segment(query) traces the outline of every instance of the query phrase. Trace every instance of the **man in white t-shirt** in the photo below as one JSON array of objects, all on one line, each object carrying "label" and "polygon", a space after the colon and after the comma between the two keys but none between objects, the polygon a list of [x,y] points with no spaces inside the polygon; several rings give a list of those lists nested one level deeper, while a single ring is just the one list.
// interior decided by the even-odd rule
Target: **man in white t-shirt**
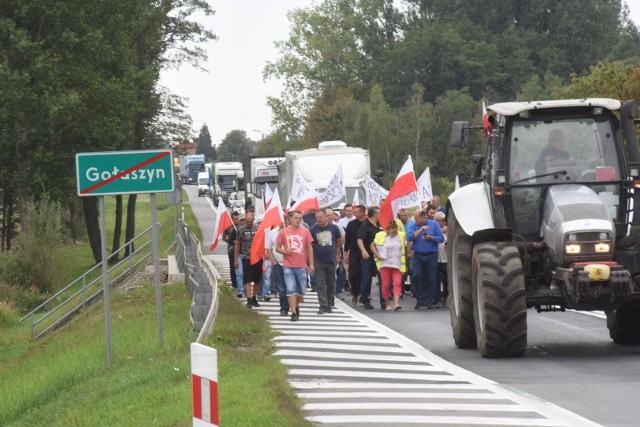
[{"label": "man in white t-shirt", "polygon": [[345,211],[345,216],[340,219],[339,222],[343,229],[346,229],[348,223],[354,219],[356,218],[353,214],[353,209],[352,205],[347,204],[344,209]]}]

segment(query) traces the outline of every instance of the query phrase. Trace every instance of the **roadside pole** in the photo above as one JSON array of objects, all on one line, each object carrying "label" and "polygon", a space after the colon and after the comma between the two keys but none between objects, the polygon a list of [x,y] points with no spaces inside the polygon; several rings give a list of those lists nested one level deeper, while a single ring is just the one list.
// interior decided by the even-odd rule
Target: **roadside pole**
[{"label": "roadside pole", "polygon": [[105,205],[104,196],[99,196],[100,224],[101,246],[103,280],[103,295],[105,316],[106,344],[107,368],[111,368],[111,361],[112,357],[111,350],[111,334],[110,311],[110,302],[109,283],[107,257],[106,232]]},{"label": "roadside pole", "polygon": [[159,268],[158,239],[156,205],[156,197],[155,193],[150,193],[151,211],[151,217],[152,225],[151,229],[152,233],[152,255],[154,267],[154,276],[156,292],[157,322],[159,348],[163,348],[163,330],[162,307],[162,301]]}]

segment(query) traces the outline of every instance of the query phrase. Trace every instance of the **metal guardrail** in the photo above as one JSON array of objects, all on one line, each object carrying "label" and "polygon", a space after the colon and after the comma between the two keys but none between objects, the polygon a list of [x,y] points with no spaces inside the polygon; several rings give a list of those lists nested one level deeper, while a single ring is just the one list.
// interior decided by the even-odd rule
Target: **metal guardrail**
[{"label": "metal guardrail", "polygon": [[199,241],[184,222],[180,221],[179,230],[176,238],[175,255],[180,271],[184,273],[186,287],[192,299],[190,315],[194,330],[199,333],[196,342],[202,342],[204,338],[210,334],[216,318],[218,306],[217,287],[218,281],[216,276],[217,272],[211,261],[202,255],[201,245]]},{"label": "metal guardrail", "polygon": [[[102,263],[100,262],[20,319],[20,325],[28,318],[31,322],[31,335],[37,339],[59,327],[80,311],[100,298],[103,292]],[[151,258],[151,226],[118,248],[117,254],[131,245],[136,248],[126,257],[109,268],[109,281],[111,286],[119,283],[136,270],[139,265]]]}]

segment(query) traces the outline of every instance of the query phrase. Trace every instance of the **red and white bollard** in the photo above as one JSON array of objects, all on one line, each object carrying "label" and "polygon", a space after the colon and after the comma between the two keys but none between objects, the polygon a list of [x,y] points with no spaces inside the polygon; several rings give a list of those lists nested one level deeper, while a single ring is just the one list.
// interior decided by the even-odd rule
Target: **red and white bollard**
[{"label": "red and white bollard", "polygon": [[219,425],[218,390],[217,357],[217,353],[215,349],[196,343],[191,343],[191,358],[193,401],[193,427],[207,427]]}]

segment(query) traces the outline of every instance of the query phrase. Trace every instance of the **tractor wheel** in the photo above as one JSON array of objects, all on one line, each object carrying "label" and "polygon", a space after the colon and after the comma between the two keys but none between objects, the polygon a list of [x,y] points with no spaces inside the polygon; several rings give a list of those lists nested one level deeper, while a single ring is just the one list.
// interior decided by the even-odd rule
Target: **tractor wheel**
[{"label": "tractor wheel", "polygon": [[636,344],[640,343],[640,308],[636,305],[630,305],[628,306],[623,306],[614,311],[607,312],[607,326],[611,337],[616,344]]},{"label": "tractor wheel", "polygon": [[460,348],[474,348],[476,344],[476,335],[474,321],[471,279],[471,256],[472,250],[471,237],[464,232],[457,220],[452,207],[450,210],[448,224],[449,229],[447,247],[447,264],[450,292],[450,299],[453,303],[449,303],[453,336],[456,346]]},{"label": "tractor wheel", "polygon": [[499,357],[520,356],[524,354],[527,342],[526,303],[526,295],[521,256],[517,248],[511,242],[489,242],[476,245],[473,250],[472,267],[472,276],[474,305],[475,325],[477,340],[477,347],[483,357]]}]

